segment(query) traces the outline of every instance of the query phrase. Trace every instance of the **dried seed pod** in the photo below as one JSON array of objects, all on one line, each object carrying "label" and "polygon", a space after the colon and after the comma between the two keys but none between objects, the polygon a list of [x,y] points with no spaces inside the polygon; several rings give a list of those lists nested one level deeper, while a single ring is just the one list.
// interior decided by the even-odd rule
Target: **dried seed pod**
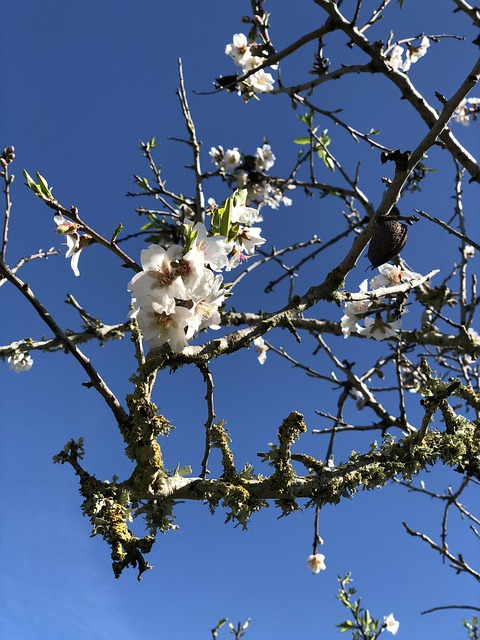
[{"label": "dried seed pod", "polygon": [[381,266],[399,254],[406,242],[407,238],[407,226],[400,223],[395,219],[387,218],[378,226],[371,239],[368,254],[368,259],[370,260],[372,269]]}]

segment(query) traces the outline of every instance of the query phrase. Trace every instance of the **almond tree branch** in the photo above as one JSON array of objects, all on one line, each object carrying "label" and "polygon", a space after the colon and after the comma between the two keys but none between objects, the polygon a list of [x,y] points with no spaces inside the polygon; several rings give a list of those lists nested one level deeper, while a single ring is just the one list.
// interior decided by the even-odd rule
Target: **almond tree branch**
[{"label": "almond tree branch", "polygon": [[339,10],[336,2],[332,0],[313,0],[317,4],[327,12],[334,25],[344,31],[351,41],[371,57],[371,66],[373,71],[377,71],[383,74],[399,88],[403,97],[414,107],[430,129],[434,128],[438,119],[442,119],[442,125],[436,132],[435,138],[439,137],[449,151],[467,170],[475,181],[480,182],[480,165],[456,139],[446,125],[461,101],[476,84],[480,76],[480,59],[476,64],[459,89],[451,99],[446,102],[441,116],[429,105],[425,99],[416,89],[406,74],[400,71],[394,70],[385,58],[380,47],[370,43],[368,39],[343,16]]},{"label": "almond tree branch", "polygon": [[480,581],[480,573],[476,571],[466,563],[461,554],[457,556],[452,554],[446,549],[438,545],[430,538],[424,534],[411,529],[404,521],[402,523],[408,533],[414,537],[418,537],[429,545],[433,549],[437,551],[451,562],[451,566],[459,573],[464,572],[472,576],[478,581]]},{"label": "almond tree branch", "polygon": [[3,177],[4,185],[2,188],[5,196],[5,207],[2,242],[1,255],[1,259],[5,262],[7,244],[8,242],[8,231],[10,215],[12,204],[10,197],[10,186],[14,179],[14,175],[9,176],[8,166],[13,160],[15,156],[14,151],[14,147],[10,146],[11,147],[5,147],[0,157],[0,176]]},{"label": "almond tree branch", "polygon": [[50,314],[40,302],[31,289],[29,285],[18,278],[4,262],[0,259],[0,272],[28,301],[42,319],[52,331],[58,340],[67,351],[71,353],[84,370],[89,378],[90,382],[87,386],[94,387],[98,393],[102,396],[114,415],[119,425],[125,426],[128,421],[128,416],[113,393],[87,358],[61,328],[56,323]]},{"label": "almond tree branch", "polygon": [[457,9],[454,11],[461,11],[465,13],[472,19],[473,23],[480,27],[480,7],[474,7],[469,4],[464,0],[452,0],[457,5]]},{"label": "almond tree branch", "polygon": [[[37,259],[45,259],[51,256],[60,254],[59,250],[58,250],[52,248],[46,251],[41,251],[41,250],[36,253],[26,257],[21,258],[11,269],[12,273],[16,273],[22,266],[32,260]],[[4,285],[8,281],[4,278],[0,278],[0,287]]]},{"label": "almond tree branch", "polygon": [[77,207],[73,206],[67,209],[60,204],[55,198],[37,194],[36,195],[51,209],[55,211],[56,214],[60,214],[66,218],[76,223],[84,233],[91,237],[95,242],[103,246],[121,258],[125,266],[137,272],[142,271],[141,267],[120,248],[114,239],[108,240],[98,233],[80,218]]},{"label": "almond tree branch", "polygon": [[192,169],[194,170],[196,187],[195,206],[196,220],[203,223],[205,203],[202,184],[202,174],[200,160],[200,144],[197,138],[194,123],[191,116],[184,84],[182,61],[178,59],[178,67],[180,83],[180,87],[177,91],[186,125],[190,137],[189,144],[192,148],[194,160]]},{"label": "almond tree branch", "polygon": [[423,217],[445,229],[448,233],[457,237],[471,245],[479,251],[480,251],[480,244],[469,237],[459,232],[454,229],[449,225],[443,221],[430,215],[422,210],[414,209],[414,211]]}]

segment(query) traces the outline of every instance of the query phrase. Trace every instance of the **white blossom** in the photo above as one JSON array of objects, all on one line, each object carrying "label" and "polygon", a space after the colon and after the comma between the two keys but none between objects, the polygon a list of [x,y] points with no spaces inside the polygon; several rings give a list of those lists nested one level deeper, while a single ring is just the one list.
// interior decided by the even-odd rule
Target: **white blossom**
[{"label": "white blossom", "polygon": [[402,70],[403,60],[402,56],[404,49],[400,45],[395,45],[389,55],[388,60],[391,66],[395,70]]},{"label": "white blossom", "polygon": [[226,267],[228,263],[228,255],[231,251],[233,247],[233,242],[227,242],[224,236],[217,235],[213,236],[209,236],[204,223],[197,223],[193,229],[197,232],[196,243],[197,249],[202,252],[206,264],[210,266],[215,271],[219,271]]},{"label": "white blossom", "polygon": [[237,147],[225,151],[221,145],[217,147],[212,147],[209,153],[212,162],[221,170],[230,172],[234,171],[241,165],[242,161],[241,153]]},{"label": "white blossom", "polygon": [[257,171],[262,173],[267,171],[273,166],[276,159],[269,144],[265,144],[261,147],[257,148],[255,156],[255,167]]},{"label": "white blossom", "polygon": [[266,362],[268,347],[262,337],[259,337],[255,339],[254,338],[253,343],[256,348],[257,357],[260,364],[262,365]]},{"label": "white blossom", "polygon": [[153,301],[149,307],[142,308],[138,311],[137,318],[138,324],[144,338],[151,348],[160,347],[168,342],[171,348],[175,352],[181,352],[188,344],[186,337],[186,330],[188,329],[192,316],[191,310],[181,306],[175,306],[173,313],[168,314],[163,310],[162,306]]},{"label": "white blossom", "polygon": [[224,151],[223,147],[219,146],[217,147],[211,147],[209,153],[211,160],[214,164],[218,166],[222,161],[224,157]]},{"label": "white blossom", "polygon": [[[371,305],[371,301],[366,299],[366,300],[347,302],[344,308],[344,314],[341,319],[341,327],[344,338],[347,338],[354,329],[358,333],[361,327],[358,324],[358,320],[367,312]],[[368,288],[368,280],[366,279],[362,281],[359,287],[361,292],[367,292]]]},{"label": "white blossom", "polygon": [[239,232],[236,239],[236,244],[241,247],[242,251],[249,255],[253,255],[257,246],[263,245],[267,240],[260,235],[261,231],[261,227],[254,227],[240,226]]},{"label": "white blossom", "polygon": [[214,277],[213,272],[205,268],[205,258],[204,253],[196,243],[186,254],[172,264],[176,274],[180,276],[186,289],[186,297],[182,299],[189,299],[191,292],[197,290],[202,295],[207,292]]},{"label": "white blossom", "polygon": [[474,247],[470,245],[466,245],[463,249],[463,253],[464,259],[472,259],[475,255],[475,251]]},{"label": "white blossom", "polygon": [[259,213],[258,209],[239,204],[238,204],[232,208],[231,213],[231,223],[239,222],[243,225],[251,225],[259,219]]},{"label": "white blossom", "polygon": [[403,71],[405,72],[409,70],[411,65],[416,62],[427,53],[427,50],[430,45],[429,39],[426,37],[422,37],[421,41],[419,46],[415,47],[408,44],[407,45],[406,60],[403,66]]},{"label": "white blossom", "polygon": [[176,263],[182,256],[183,248],[178,245],[171,245],[167,251],[159,245],[151,245],[146,249],[142,250],[141,257],[142,271],[134,276],[128,284],[128,289],[132,294],[132,303],[135,308],[148,304],[153,298],[160,309],[167,314],[173,313],[175,306],[175,299],[184,300],[188,297],[183,280],[179,275]]},{"label": "white blossom", "polygon": [[390,338],[397,338],[398,340],[397,332],[400,328],[402,323],[401,319],[389,322],[384,321],[378,313],[375,318],[367,317],[364,320],[365,327],[360,327],[357,331],[360,335],[364,335],[365,337],[369,337],[379,341]]},{"label": "white blossom", "polygon": [[274,80],[273,76],[269,73],[265,72],[265,69],[261,69],[250,76],[249,76],[246,82],[248,82],[252,89],[254,93],[266,93],[272,91],[274,87]]},{"label": "white blossom", "polygon": [[420,276],[420,274],[411,271],[407,269],[403,269],[395,265],[392,265],[387,263],[378,267],[379,275],[375,276],[370,282],[370,286],[372,290],[384,287],[394,286],[411,280]]},{"label": "white blossom", "polygon": [[361,328],[357,321],[357,316],[354,314],[350,315],[344,314],[341,319],[341,329],[345,339],[349,337],[352,332],[353,331],[357,332]]},{"label": "white blossom", "polygon": [[8,357],[7,361],[10,369],[16,373],[20,373],[28,371],[33,365],[33,360],[31,356],[27,353],[20,353]]},{"label": "white blossom", "polygon": [[77,233],[66,235],[67,251],[64,258],[70,258],[71,260],[70,264],[73,272],[76,277],[80,276],[78,265],[80,254],[83,248],[81,244],[81,236]]},{"label": "white blossom", "polygon": [[420,42],[419,46],[415,47],[407,43],[406,59],[403,62],[403,54],[404,50],[402,46],[396,45],[394,46],[387,59],[389,63],[394,70],[398,70],[406,72],[410,69],[411,65],[418,61],[422,57],[426,54],[427,50],[430,45],[429,38],[423,37]]},{"label": "white blossom", "polygon": [[470,116],[475,121],[480,111],[480,98],[476,98],[472,97],[472,98],[463,99],[453,115],[454,120],[464,126],[468,126],[470,123]]},{"label": "white blossom", "polygon": [[82,236],[77,232],[78,225],[71,221],[60,215],[53,216],[56,226],[55,232],[66,236],[67,251],[64,258],[71,258],[71,268],[77,278],[80,274],[78,264],[81,251],[85,245],[82,242]]},{"label": "white blossom", "polygon": [[470,327],[467,331],[471,340],[476,346],[480,346],[480,337],[479,333],[472,328]]},{"label": "white blossom", "polygon": [[231,57],[234,62],[237,66],[244,67],[248,64],[250,58],[252,57],[247,38],[243,33],[233,35],[233,40],[231,44],[226,45],[225,50],[225,54]]},{"label": "white blossom", "polygon": [[225,297],[225,289],[221,287],[224,278],[220,275],[216,275],[213,279],[209,281],[209,290],[201,294],[199,290],[192,292],[193,307],[191,309],[191,317],[188,321],[187,339],[191,339],[195,335],[201,330],[207,328],[215,330],[220,329],[221,317],[219,311],[219,307],[223,304]]},{"label": "white blossom", "polygon": [[317,553],[308,556],[307,560],[308,568],[313,572],[311,573],[317,574],[321,571],[326,569],[325,561],[325,555]]},{"label": "white blossom", "polygon": [[265,58],[258,56],[254,56],[250,55],[246,60],[244,65],[242,65],[242,69],[243,73],[247,73],[247,72],[260,66],[265,62]]},{"label": "white blossom", "polygon": [[393,613],[385,617],[385,620],[386,630],[395,635],[397,634],[400,624],[397,620],[395,620]]},{"label": "white blossom", "polygon": [[227,272],[235,268],[244,261],[249,259],[250,256],[244,253],[236,245],[233,250],[226,269]]}]

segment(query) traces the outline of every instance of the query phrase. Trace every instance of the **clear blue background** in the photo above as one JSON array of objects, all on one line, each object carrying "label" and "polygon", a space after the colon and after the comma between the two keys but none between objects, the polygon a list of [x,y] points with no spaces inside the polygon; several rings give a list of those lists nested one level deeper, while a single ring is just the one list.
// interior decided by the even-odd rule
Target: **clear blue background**
[{"label": "clear blue background", "polygon": [[[3,498],[3,524],[1,532],[0,637],[16,640],[111,638],[118,640],[205,637],[221,616],[236,622],[252,617],[248,638],[334,638],[345,614],[334,598],[337,576],[351,571],[364,605],[379,619],[393,611],[401,625],[398,638],[461,638],[461,611],[419,615],[422,610],[445,604],[475,604],[472,580],[458,576],[432,552],[404,533],[401,520],[435,538],[440,530],[438,505],[397,486],[357,495],[353,500],[322,509],[320,522],[328,571],[314,577],[305,566],[313,538],[313,512],[307,511],[279,520],[273,507],[253,517],[248,533],[224,524],[222,510],[212,517],[200,503],[178,506],[179,530],[159,538],[149,558],[154,567],[139,584],[133,571],[114,581],[107,547],[100,538],[89,539],[89,522],[80,515],[78,484],[70,468],[53,465],[50,458],[72,437],[85,436],[87,454],[84,467],[99,478],[127,477],[131,470],[115,423],[100,398],[80,385],[86,378],[73,360],[61,354],[35,354],[31,372],[17,376],[2,364],[0,473]],[[16,145],[14,200],[7,257],[12,266],[21,257],[53,245],[64,250],[54,228],[51,212],[22,185],[21,171],[42,172],[65,207],[75,203],[86,222],[108,237],[121,221],[127,234],[139,229],[134,206],[152,206],[152,201],[124,197],[134,187],[132,174],[149,175],[137,143],[155,136],[161,145],[156,156],[171,190],[192,194],[192,174],[183,167],[191,161],[187,146],[168,140],[186,136],[177,96],[177,59],[182,56],[190,106],[203,147],[203,170],[212,169],[207,150],[219,144],[252,153],[267,135],[278,161],[270,173],[283,176],[293,166],[298,149],[291,140],[305,134],[285,95],[244,104],[235,94],[197,95],[192,91],[210,91],[213,78],[235,72],[223,51],[233,34],[245,29],[238,19],[249,11],[249,3],[185,0],[179,3],[106,1],[18,0],[3,7],[1,145]],[[267,448],[283,418],[295,408],[304,413],[309,429],[330,426],[313,413],[317,410],[335,411],[335,393],[271,355],[261,368],[252,349],[213,364],[217,417],[226,419],[238,468],[249,461],[266,474],[255,454]],[[62,255],[26,266],[20,273],[62,325],[79,329],[79,317],[63,301],[68,291],[92,314],[111,324],[124,321],[128,309],[127,274],[114,256],[94,246],[80,256],[81,277],[76,279]],[[352,76],[318,88],[313,102],[326,109],[344,108],[340,116],[361,130],[383,129],[378,141],[392,148],[413,149],[427,130],[411,108],[384,78]],[[154,400],[177,428],[162,445],[167,467],[191,464],[196,475],[202,458],[206,412],[201,374],[194,369],[160,375]],[[297,188],[291,209],[263,210],[266,245],[280,247],[318,234],[324,241],[336,233],[341,204],[333,199],[305,198]],[[369,39],[386,38],[391,27],[398,39],[424,33],[476,35],[467,18],[452,13],[453,1],[406,0],[403,12],[393,5],[389,17],[367,32]],[[475,62],[476,47],[445,38],[411,69],[410,76],[432,105],[437,106],[433,92],[452,94]],[[379,164],[377,152],[356,144],[327,120],[318,122],[333,138],[331,149],[351,174],[362,161],[360,186],[375,205],[384,189],[380,178],[392,169]],[[420,193],[404,198],[402,209],[422,208],[447,220],[452,212],[453,164],[447,153],[433,147],[426,165],[438,168]],[[422,273],[441,267],[443,278],[458,255],[437,228],[424,221],[415,226],[403,255],[412,268]],[[320,24],[325,16],[311,2],[291,3],[283,0],[270,4],[273,41],[279,49]],[[128,378],[135,369],[132,346],[128,339],[99,348],[92,344],[82,347],[119,398],[132,390]],[[50,334],[17,292],[8,286],[2,288],[1,343]],[[287,283],[265,298],[263,288],[280,272],[272,265],[238,285],[232,304],[240,311],[274,310],[284,303]],[[383,344],[325,337],[341,356],[366,365],[386,349]],[[296,278],[296,293],[319,281],[349,247],[348,241],[323,254]],[[283,84],[307,80],[314,44],[282,65]],[[334,33],[325,52],[335,66],[358,59]],[[455,518],[452,522],[452,552],[461,551],[471,560],[479,556]],[[314,341],[304,338],[301,355],[308,364],[328,375],[332,365],[322,356],[313,356]],[[308,433],[294,449],[323,457],[327,442]],[[459,479],[441,468],[424,477],[428,487],[442,490]],[[364,449],[370,439],[338,437],[336,461],[344,459],[353,448]],[[461,141],[478,153],[478,128],[451,125]],[[268,338],[296,355],[293,337],[279,332]],[[364,257],[347,282],[348,290],[356,291],[367,263]],[[229,194],[225,185],[210,182],[206,195],[221,201]],[[465,188],[465,211],[474,213],[479,190]],[[310,315],[340,319],[340,311],[324,304]],[[420,416],[418,396],[408,397],[411,422]],[[358,416],[354,407],[346,419],[369,424],[373,415]],[[143,245],[140,240],[123,246],[136,259]],[[419,309],[414,306],[404,325],[418,326]],[[218,457],[211,455],[212,476],[219,473]],[[325,173],[323,179],[341,185],[340,176]]]}]

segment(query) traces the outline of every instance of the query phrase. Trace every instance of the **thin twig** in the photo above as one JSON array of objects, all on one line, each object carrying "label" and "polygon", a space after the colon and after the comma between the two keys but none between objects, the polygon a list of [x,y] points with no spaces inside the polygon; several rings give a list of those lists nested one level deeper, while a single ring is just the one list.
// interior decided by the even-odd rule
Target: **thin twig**
[{"label": "thin twig", "polygon": [[207,467],[211,446],[211,429],[215,418],[214,399],[213,400],[214,385],[213,378],[207,364],[201,362],[198,367],[203,377],[206,387],[206,392],[205,399],[207,403],[208,415],[205,424],[205,449],[203,458],[201,464],[201,471],[200,478],[205,479],[208,473]]},{"label": "thin twig", "polygon": [[475,248],[480,251],[480,244],[476,242],[472,239],[461,233],[452,228],[451,226],[439,219],[431,216],[422,210],[415,209],[413,210],[421,216],[438,225],[444,229],[448,231],[448,233],[457,237],[471,245]]},{"label": "thin twig", "polygon": [[[6,251],[8,240],[8,234],[9,222],[12,204],[10,197],[10,186],[14,179],[14,175],[10,176],[8,171],[9,157],[13,154],[7,154],[8,148],[5,148],[1,157],[1,164],[2,170],[0,174],[4,179],[4,186],[2,187],[5,197],[5,207],[3,231],[1,257],[4,262],[6,258]],[[13,147],[9,148],[13,149]]]},{"label": "thin twig", "polygon": [[4,262],[0,260],[0,271],[6,279],[14,285],[20,293],[24,296],[62,344],[67,351],[71,353],[85,371],[90,381],[87,386],[94,387],[101,396],[102,396],[114,415],[119,425],[125,425],[128,420],[128,416],[113,393],[92,365],[88,359],[57,324],[51,315],[40,302],[33,292],[29,285],[18,278],[9,268]]},{"label": "thin twig", "polygon": [[193,154],[193,168],[195,176],[196,191],[195,202],[195,206],[196,220],[200,222],[204,221],[204,213],[205,203],[202,182],[202,174],[200,160],[200,144],[197,138],[194,123],[191,116],[185,89],[182,64],[181,59],[178,59],[178,67],[180,86],[177,91],[188,132],[190,137],[189,141]]},{"label": "thin twig", "polygon": [[480,607],[477,607],[469,605],[446,605],[444,606],[440,606],[429,609],[421,612],[421,615],[423,615],[442,610],[456,609],[467,610],[480,611]]}]

